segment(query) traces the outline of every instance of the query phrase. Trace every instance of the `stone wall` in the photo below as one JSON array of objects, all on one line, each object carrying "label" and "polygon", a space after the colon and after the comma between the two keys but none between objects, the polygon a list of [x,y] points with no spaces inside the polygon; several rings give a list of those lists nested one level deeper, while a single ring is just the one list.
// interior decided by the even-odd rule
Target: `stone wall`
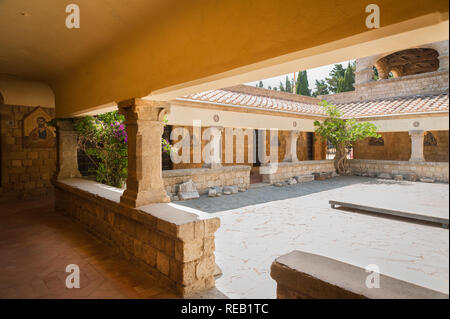
[{"label": "stone wall", "polygon": [[[424,157],[426,161],[435,162],[449,162],[449,131],[430,131],[433,135],[436,140],[436,145],[430,145],[424,144]],[[424,133],[427,134],[427,132]]]},{"label": "stone wall", "polygon": [[302,175],[306,175],[314,173],[327,172],[335,172],[334,166],[332,160],[320,160],[318,161],[310,161],[288,162],[281,162],[276,165],[266,166],[267,172],[261,173],[263,176],[263,182],[268,183],[272,183],[284,181],[291,177]]},{"label": "stone wall", "polygon": [[444,93],[449,91],[449,72],[448,71],[439,71],[382,80],[375,81],[371,81],[364,83],[355,85],[355,91],[319,96],[320,99],[324,99],[331,103],[343,103],[381,99],[429,94],[437,94]]},{"label": "stone wall", "polygon": [[167,204],[156,204],[144,206],[137,208],[129,208],[120,204],[120,198],[122,190],[107,186],[83,179],[68,179],[55,182],[56,194],[55,208],[59,212],[70,217],[83,224],[88,230],[113,247],[127,259],[140,267],[151,275],[154,279],[183,296],[215,286],[214,276],[215,264],[214,249],[215,251],[214,235],[221,221],[217,218],[203,217],[177,209]]},{"label": "stone wall", "polygon": [[[382,160],[405,161],[409,161],[411,154],[411,139],[408,132],[387,132],[385,133],[380,133],[384,141],[384,145],[370,145],[370,139],[366,139],[356,142],[353,147],[353,153],[354,159]],[[433,162],[448,162],[449,158],[449,138],[448,131],[430,131],[433,135],[436,141],[436,145],[428,146],[424,144],[424,156],[426,161]]]},{"label": "stone wall", "polygon": [[[27,198],[37,196],[44,196],[53,191],[53,187],[50,181],[56,169],[56,148],[28,148],[24,146],[23,125],[23,120],[26,115],[37,109],[35,107],[4,105],[0,105],[1,148],[1,179],[0,194],[3,196],[9,196],[23,198]],[[42,108],[50,117],[54,117],[54,109],[48,108]]]},{"label": "stone wall", "polygon": [[178,184],[191,180],[195,183],[198,191],[201,195],[207,193],[209,188],[215,186],[229,186],[236,185],[244,188],[248,188],[250,183],[250,173],[251,167],[244,165],[239,165],[235,166],[226,166],[219,168],[203,168],[181,169],[162,171],[164,183],[166,191],[173,194],[176,194]]},{"label": "stone wall", "polygon": [[395,175],[401,175],[408,180],[410,175],[415,175],[419,178],[431,178],[440,182],[449,182],[449,162],[420,162],[398,161],[370,160],[356,160],[354,159],[349,161],[351,172],[359,175],[370,174],[377,177],[380,174],[389,174],[392,178]]},{"label": "stone wall", "polygon": [[[308,149],[307,132],[301,132],[297,140],[297,157],[299,161],[312,160],[322,160],[326,158],[326,144],[321,141],[319,137],[314,134],[312,149],[313,149],[313,158],[309,158]],[[244,138],[243,143],[238,144],[235,138],[233,145],[233,160],[230,164],[225,162],[225,147],[226,143],[225,138],[225,133],[223,130],[222,135],[222,166],[233,165],[252,165],[254,161],[249,161],[248,150],[248,142],[247,137]],[[280,131],[278,133],[278,159],[281,163],[285,156],[287,139],[290,134],[290,131]],[[192,142],[191,140],[190,159],[190,163],[173,163],[173,169],[200,168],[202,167],[203,163],[194,163],[193,158]],[[266,138],[266,153],[269,154],[270,148],[270,135],[267,131]],[[237,150],[243,154],[245,162],[241,163],[236,160]],[[188,130],[191,137],[193,136],[193,130],[192,126],[182,126]],[[202,140],[202,150],[208,141]],[[202,127],[202,134],[208,128],[206,127]],[[178,142],[180,140],[171,141],[172,145]],[[174,129],[181,126],[173,126]],[[180,150],[180,156],[182,153]]]}]

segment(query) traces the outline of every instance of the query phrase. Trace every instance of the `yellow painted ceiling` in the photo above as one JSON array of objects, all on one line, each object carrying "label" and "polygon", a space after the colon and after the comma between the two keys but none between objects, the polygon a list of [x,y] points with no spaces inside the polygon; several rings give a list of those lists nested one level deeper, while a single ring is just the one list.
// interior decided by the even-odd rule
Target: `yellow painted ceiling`
[{"label": "yellow painted ceiling", "polygon": [[[135,28],[138,23],[148,19],[152,19],[154,14],[177,1],[169,0],[74,0],[67,1],[61,0],[0,0],[0,74],[6,74],[34,80],[50,80],[65,73],[94,54],[100,51],[115,41],[121,36],[125,36]],[[65,11],[66,6],[72,3],[79,4],[81,17],[80,29],[69,29],[65,27],[65,21],[68,14]]]},{"label": "yellow painted ceiling", "polygon": [[[133,97],[144,97],[162,89],[209,77],[288,54],[305,50],[367,32],[364,22],[367,15],[365,8],[372,0],[351,1],[335,0],[320,1],[314,0],[200,0],[80,0],[76,1],[48,0],[0,0],[0,72],[28,78],[45,80],[53,87],[56,99],[56,111],[59,116],[68,115],[100,105]],[[411,0],[407,1],[391,0],[376,0],[381,10],[381,24],[383,28],[432,13],[448,13],[448,0]],[[78,3],[81,11],[81,29],[71,30],[65,28],[65,5],[73,2]],[[24,16],[19,12],[30,13]],[[357,51],[352,58],[358,57]]]}]

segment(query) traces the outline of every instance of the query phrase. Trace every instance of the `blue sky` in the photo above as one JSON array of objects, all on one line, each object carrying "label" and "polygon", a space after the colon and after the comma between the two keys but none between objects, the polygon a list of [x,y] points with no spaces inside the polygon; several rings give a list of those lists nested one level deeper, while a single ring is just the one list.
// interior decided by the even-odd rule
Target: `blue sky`
[{"label": "blue sky", "polygon": [[[309,87],[312,92],[315,88],[315,80],[320,80],[324,79],[328,76],[334,65],[334,64],[330,64],[332,65],[328,65],[312,69],[307,70]],[[292,80],[294,71],[292,73],[282,75],[266,79],[262,79],[264,86],[264,88],[268,88],[269,85],[273,87],[278,87],[281,80],[284,86],[286,75]],[[342,64],[346,68],[349,61],[344,61],[336,64]],[[255,86],[259,81],[251,82],[245,84]],[[295,71],[297,74],[298,70]]]}]

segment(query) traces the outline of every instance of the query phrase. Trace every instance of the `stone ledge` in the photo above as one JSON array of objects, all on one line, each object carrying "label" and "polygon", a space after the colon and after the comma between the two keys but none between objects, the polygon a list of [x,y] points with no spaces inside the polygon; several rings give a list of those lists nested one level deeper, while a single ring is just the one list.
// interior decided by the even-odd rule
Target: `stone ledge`
[{"label": "stone ledge", "polygon": [[432,162],[420,161],[416,162],[406,161],[381,160],[376,160],[356,159],[352,159],[348,162],[356,164],[360,163],[367,164],[372,164],[393,165],[416,165],[425,166],[444,167],[448,167],[450,163],[446,162]]},{"label": "stone ledge", "polygon": [[380,288],[367,288],[365,283],[369,273],[363,268],[352,265],[327,257],[299,251],[294,251],[276,259],[272,264],[271,269],[271,276],[277,283],[277,298],[281,299],[298,298],[326,299],[345,298],[395,299],[448,299],[449,295],[381,274],[380,275]]},{"label": "stone ledge", "polygon": [[220,225],[220,219],[196,210],[169,203],[152,204],[134,208],[126,207],[119,203],[122,190],[97,183],[89,180],[79,179],[55,180],[56,197],[55,210],[70,217],[86,226],[88,230],[113,247],[129,261],[139,266],[157,280],[182,296],[214,287],[214,268],[215,264],[214,255],[214,234]]},{"label": "stone ledge", "polygon": [[[276,166],[277,165],[280,167],[290,167],[305,166],[314,165],[329,164],[333,164],[333,160],[309,160],[307,161],[287,162],[279,162],[276,164],[272,164],[272,165]],[[265,166],[270,166],[271,164],[268,165]]]},{"label": "stone ledge", "polygon": [[234,165],[232,166],[225,166],[218,168],[194,168],[182,169],[168,170],[162,171],[163,178],[170,177],[177,177],[193,175],[201,174],[204,175],[213,174],[226,173],[234,171],[250,171],[252,166],[242,165]]},{"label": "stone ledge", "polygon": [[365,174],[372,174],[377,175],[381,174],[398,175],[402,175],[405,177],[413,175],[417,177],[414,180],[422,178],[430,178],[439,182],[449,183],[449,163],[445,162],[423,162],[401,161],[373,160],[354,159],[349,161],[350,168],[354,173]]}]

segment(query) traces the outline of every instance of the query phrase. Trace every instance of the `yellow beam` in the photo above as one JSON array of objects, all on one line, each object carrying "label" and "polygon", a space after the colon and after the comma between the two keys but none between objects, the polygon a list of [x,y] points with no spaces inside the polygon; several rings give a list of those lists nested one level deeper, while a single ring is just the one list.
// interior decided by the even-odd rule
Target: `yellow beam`
[{"label": "yellow beam", "polygon": [[222,87],[326,64],[377,53],[395,48],[404,48],[433,41],[448,39],[448,11],[448,2],[444,0],[435,0],[424,2],[420,0],[401,1],[393,0],[377,0],[381,13],[381,29],[369,31],[365,25],[366,14],[365,7],[371,1],[341,1],[335,0],[326,2],[301,0],[260,0],[256,1],[229,0],[225,1],[193,0],[180,1],[178,5],[158,18],[144,23],[131,34],[91,57],[51,83],[56,96],[57,116],[68,116],[97,106],[130,98],[150,96],[154,99],[168,99],[208,88]]}]

